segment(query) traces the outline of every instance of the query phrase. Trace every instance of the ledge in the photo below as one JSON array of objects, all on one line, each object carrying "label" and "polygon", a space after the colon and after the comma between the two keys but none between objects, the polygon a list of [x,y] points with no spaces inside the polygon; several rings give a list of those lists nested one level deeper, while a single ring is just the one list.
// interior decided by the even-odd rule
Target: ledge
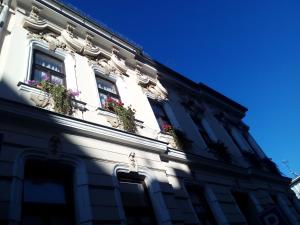
[{"label": "ledge", "polygon": [[[118,117],[115,113],[108,110],[104,109],[100,107],[98,107],[97,110],[98,115],[109,116],[117,119]],[[143,128],[144,128],[144,122],[140,120],[136,119],[135,118],[135,123],[138,127]]]},{"label": "ledge", "polygon": [[[49,97],[49,94],[36,87],[29,85],[23,82],[18,82],[17,86],[18,86],[20,91],[27,92],[35,94],[46,97]],[[86,104],[88,104],[84,102],[76,99],[75,97],[73,100],[72,98],[73,106],[76,110],[77,109],[82,112],[87,111]]]},{"label": "ledge", "polygon": [[21,103],[1,98],[0,99],[0,106],[1,104],[0,113],[0,119],[6,121],[7,118],[12,119],[15,121],[19,120],[23,123],[29,123],[32,127],[35,123],[38,127],[40,125],[52,127],[56,130],[61,129],[62,131],[66,131],[86,137],[90,137],[111,142],[119,143],[135,147],[141,150],[143,149],[160,153],[163,153],[167,151],[167,143],[158,140],[127,132],[117,129],[98,124],[80,119],[68,116],[51,111]]}]

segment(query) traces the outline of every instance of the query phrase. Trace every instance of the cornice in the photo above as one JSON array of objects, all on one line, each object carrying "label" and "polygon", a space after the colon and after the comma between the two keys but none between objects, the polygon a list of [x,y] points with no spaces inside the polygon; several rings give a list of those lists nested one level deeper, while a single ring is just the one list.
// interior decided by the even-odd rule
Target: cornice
[{"label": "cornice", "polygon": [[246,177],[250,179],[257,179],[279,183],[289,183],[290,179],[286,177],[281,176],[272,174],[262,171],[253,170],[252,168],[245,168],[211,159],[190,153],[170,148],[168,148],[168,151],[162,155],[163,160],[168,160],[180,162],[189,165],[191,169],[197,169],[204,170],[208,172],[216,173],[218,171],[217,175],[222,175],[230,177]]}]

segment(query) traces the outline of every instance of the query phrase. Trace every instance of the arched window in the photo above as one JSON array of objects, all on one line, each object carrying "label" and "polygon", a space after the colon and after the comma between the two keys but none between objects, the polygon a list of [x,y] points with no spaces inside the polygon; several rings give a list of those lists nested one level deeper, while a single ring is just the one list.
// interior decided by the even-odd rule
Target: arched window
[{"label": "arched window", "polygon": [[145,177],[137,174],[138,173],[118,173],[117,175],[119,183],[121,198],[126,218],[127,225],[153,225],[157,224],[156,218],[154,213],[153,208],[145,181]]},{"label": "arched window", "polygon": [[73,167],[67,165],[49,161],[27,160],[25,164],[23,189],[22,208],[22,215],[21,220],[23,225],[70,225],[75,224],[74,211],[74,184],[73,175],[74,171]]}]

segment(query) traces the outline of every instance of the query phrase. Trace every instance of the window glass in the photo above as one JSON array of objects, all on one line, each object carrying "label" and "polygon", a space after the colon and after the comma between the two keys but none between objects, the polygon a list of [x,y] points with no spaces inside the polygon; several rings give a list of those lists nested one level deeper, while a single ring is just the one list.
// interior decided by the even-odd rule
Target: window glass
[{"label": "window glass", "polygon": [[156,118],[157,121],[161,130],[163,131],[163,126],[167,124],[171,124],[168,117],[167,116],[163,108],[162,104],[154,101],[150,99],[149,101]]},{"label": "window glass", "polygon": [[63,63],[59,60],[45,54],[41,52],[36,52],[35,57],[35,63],[51,70],[62,73],[63,71]]},{"label": "window glass", "polygon": [[155,225],[157,224],[150,198],[148,191],[142,177],[132,176],[129,174],[124,174],[120,173],[122,174],[118,174],[119,182],[120,189],[122,202],[127,222],[126,225]]},{"label": "window glass", "polygon": [[116,88],[115,84],[111,82],[104,79],[98,78],[97,77],[97,82],[98,88],[109,92],[115,94],[117,94]]},{"label": "window glass", "polygon": [[73,170],[71,167],[48,161],[34,161],[28,160],[25,165],[25,170],[23,188],[22,220],[21,224],[26,225],[70,225],[75,224],[74,217],[73,192]]},{"label": "window glass", "polygon": [[[49,180],[37,179],[26,179],[24,182],[24,202],[39,203],[53,203],[62,204],[66,203],[66,198],[65,193],[64,186],[63,182],[59,182],[54,180],[53,181]],[[48,194],[51,193],[51,195]]]},{"label": "window glass", "polygon": [[48,80],[53,83],[61,85],[64,85],[65,82],[64,65],[63,61],[55,58],[40,51],[36,50],[34,52],[34,61],[32,67],[32,75],[31,79],[40,82],[47,79]]},{"label": "window glass", "polygon": [[212,141],[203,125],[202,120],[200,119],[196,116],[191,115],[191,117],[195,125],[197,126],[198,130],[206,145],[209,146],[210,143],[212,143]]},{"label": "window glass", "polygon": [[116,101],[120,101],[120,97],[119,97],[116,85],[111,81],[101,78],[103,77],[97,76],[96,75],[96,79],[99,96],[101,109],[102,108],[104,108],[105,104],[107,99],[110,98],[114,99]]}]

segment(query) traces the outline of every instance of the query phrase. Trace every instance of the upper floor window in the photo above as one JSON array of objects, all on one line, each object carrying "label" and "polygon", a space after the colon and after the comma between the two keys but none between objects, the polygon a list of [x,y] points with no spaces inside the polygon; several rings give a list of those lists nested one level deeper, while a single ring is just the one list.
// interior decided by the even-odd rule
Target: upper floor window
[{"label": "upper floor window", "polygon": [[161,130],[163,131],[166,124],[170,124],[170,121],[164,109],[162,104],[153,100],[149,99],[150,104],[155,115],[157,121]]},{"label": "upper floor window", "polygon": [[156,218],[153,209],[148,191],[144,179],[146,177],[134,174],[118,173],[118,177],[120,188],[121,197],[124,210],[127,221],[126,225],[153,225],[157,224]]},{"label": "upper floor window", "polygon": [[67,166],[55,163],[34,161],[27,161],[25,165],[23,192],[22,219],[22,225],[69,225],[74,224],[73,188],[73,169]]},{"label": "upper floor window", "polygon": [[106,100],[109,98],[111,98],[117,101],[121,100],[120,99],[117,88],[115,83],[109,80],[105,79],[98,75],[96,75],[96,79],[97,85],[100,101],[101,108],[104,108],[105,106]]},{"label": "upper floor window", "polygon": [[196,126],[197,126],[198,130],[198,131],[203,139],[206,145],[208,146],[213,142],[210,137],[205,128],[203,125],[202,120],[197,117],[198,116],[192,115],[191,116],[191,117]]},{"label": "upper floor window", "polygon": [[65,85],[65,74],[64,63],[63,61],[43,52],[38,50],[34,50],[33,57],[32,72],[31,79],[39,82],[43,80],[48,79],[52,83],[63,85]]}]

